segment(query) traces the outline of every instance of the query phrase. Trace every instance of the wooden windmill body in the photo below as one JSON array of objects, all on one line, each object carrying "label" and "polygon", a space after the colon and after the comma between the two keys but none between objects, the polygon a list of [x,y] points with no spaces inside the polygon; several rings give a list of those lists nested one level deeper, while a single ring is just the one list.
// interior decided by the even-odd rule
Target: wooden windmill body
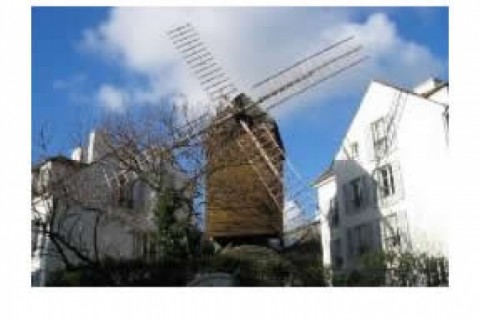
[{"label": "wooden windmill body", "polygon": [[[265,149],[266,155],[270,158],[277,171],[282,175],[284,161],[282,140],[275,120],[258,106],[246,110],[242,109],[252,101],[244,94],[239,94],[233,101],[231,108],[236,110],[225,110],[216,117],[220,117],[226,112],[234,112],[235,116],[210,130],[206,137],[208,172],[206,180],[206,197],[207,205],[206,234],[222,242],[230,242],[253,243],[262,242],[270,238],[281,238],[283,226],[283,209],[278,204],[283,204],[283,184],[281,180],[276,178],[274,172],[264,165],[264,160],[260,154],[256,157],[251,157],[257,150],[248,133],[242,126],[241,122],[247,125],[252,132],[262,133],[260,143],[266,141],[270,142],[270,147]],[[269,190],[261,180],[260,175],[265,179],[276,193],[270,194]]]}]

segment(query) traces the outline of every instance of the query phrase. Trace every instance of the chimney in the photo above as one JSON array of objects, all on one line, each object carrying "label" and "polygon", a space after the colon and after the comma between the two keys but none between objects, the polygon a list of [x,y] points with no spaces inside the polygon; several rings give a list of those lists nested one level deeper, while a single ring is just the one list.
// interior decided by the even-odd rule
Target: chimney
[{"label": "chimney", "polygon": [[420,95],[426,95],[435,89],[440,85],[443,83],[440,79],[430,78],[414,87],[413,92]]},{"label": "chimney", "polygon": [[74,148],[71,154],[71,159],[75,161],[82,161],[82,148],[83,147],[79,146],[75,148]]},{"label": "chimney", "polygon": [[91,163],[105,157],[108,151],[107,138],[106,134],[100,130],[95,130],[90,133],[88,147],[87,157],[86,162]]}]

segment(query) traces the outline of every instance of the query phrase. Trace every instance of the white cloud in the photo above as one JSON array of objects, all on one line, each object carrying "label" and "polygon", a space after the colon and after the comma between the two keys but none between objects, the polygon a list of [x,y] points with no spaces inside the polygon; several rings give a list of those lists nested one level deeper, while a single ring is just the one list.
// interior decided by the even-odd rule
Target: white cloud
[{"label": "white cloud", "polygon": [[[206,99],[195,78],[188,70],[166,35],[166,31],[175,26],[189,22],[195,26],[216,58],[240,89],[250,92],[250,85],[264,78],[269,74],[347,35],[355,34],[360,42],[364,44],[366,53],[371,57],[369,61],[355,70],[310,92],[305,98],[315,102],[340,94],[344,95],[362,88],[372,77],[410,86],[428,76],[442,71],[443,65],[426,47],[402,38],[397,31],[395,25],[384,13],[371,14],[363,23],[353,22],[353,11],[344,9],[275,8],[113,8],[107,19],[98,26],[85,31],[82,44],[86,48],[120,64],[124,68],[148,79],[146,87],[128,88],[128,98],[134,103],[154,103],[166,94],[177,92],[185,92],[193,102]],[[125,98],[116,90],[108,91],[112,104],[124,106]],[[292,102],[275,112],[279,115],[302,109],[298,103]],[[202,110],[203,104],[191,104]]]},{"label": "white cloud", "polygon": [[62,91],[66,93],[68,99],[73,103],[77,105],[87,105],[91,104],[92,100],[91,96],[85,86],[87,79],[86,75],[82,74],[76,74],[64,79],[57,79],[53,81],[52,86],[54,90]]},{"label": "white cloud", "polygon": [[127,95],[124,91],[109,84],[103,84],[98,91],[97,96],[97,100],[100,105],[108,110],[116,112],[120,112],[124,111],[127,105]]}]

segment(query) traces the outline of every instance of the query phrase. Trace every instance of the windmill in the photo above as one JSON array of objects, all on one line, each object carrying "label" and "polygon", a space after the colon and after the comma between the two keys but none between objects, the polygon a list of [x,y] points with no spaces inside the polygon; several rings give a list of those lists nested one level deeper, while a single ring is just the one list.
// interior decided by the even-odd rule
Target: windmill
[{"label": "windmill", "polygon": [[[269,115],[268,111],[297,95],[363,62],[367,57],[361,54],[361,45],[356,44],[353,36],[336,42],[253,85],[252,89],[259,91],[258,98],[253,99],[248,95],[239,91],[217,62],[192,25],[188,23],[168,31],[167,34],[190,68],[209,97],[215,110],[213,115],[205,114],[198,119],[207,123],[193,135],[204,135],[207,152],[207,165],[210,169],[206,178],[206,234],[220,241],[229,242],[233,241],[257,243],[273,238],[283,239],[285,234],[314,220],[316,216],[316,203],[309,191],[309,187],[287,158],[276,121]],[[284,227],[287,223],[291,230],[284,231]]]}]

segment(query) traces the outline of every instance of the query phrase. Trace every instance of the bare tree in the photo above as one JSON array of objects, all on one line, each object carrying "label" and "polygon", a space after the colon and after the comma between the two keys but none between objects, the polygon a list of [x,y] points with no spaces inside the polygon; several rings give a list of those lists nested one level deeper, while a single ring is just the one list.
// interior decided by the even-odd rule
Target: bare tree
[{"label": "bare tree", "polygon": [[[32,257],[35,252],[54,257],[69,270],[87,267],[103,272],[102,267],[105,260],[105,248],[100,248],[102,228],[116,219],[126,223],[135,224],[142,232],[151,234],[158,233],[161,228],[152,228],[152,224],[133,215],[122,214],[118,207],[124,204],[126,189],[138,181],[147,186],[154,196],[153,203],[146,209],[158,213],[160,206],[168,206],[169,214],[174,216],[174,220],[162,218],[157,213],[153,218],[154,222],[180,222],[181,228],[192,230],[203,205],[203,180],[206,168],[205,163],[202,136],[194,134],[205,126],[204,118],[198,118],[194,121],[189,120],[186,107],[174,104],[158,107],[147,107],[119,115],[110,115],[103,120],[98,130],[96,156],[87,164],[80,161],[73,161],[62,156],[50,157],[32,168]],[[46,135],[42,134],[38,137],[39,147],[47,153],[48,141]],[[194,249],[190,246],[187,251],[191,255]]]}]

